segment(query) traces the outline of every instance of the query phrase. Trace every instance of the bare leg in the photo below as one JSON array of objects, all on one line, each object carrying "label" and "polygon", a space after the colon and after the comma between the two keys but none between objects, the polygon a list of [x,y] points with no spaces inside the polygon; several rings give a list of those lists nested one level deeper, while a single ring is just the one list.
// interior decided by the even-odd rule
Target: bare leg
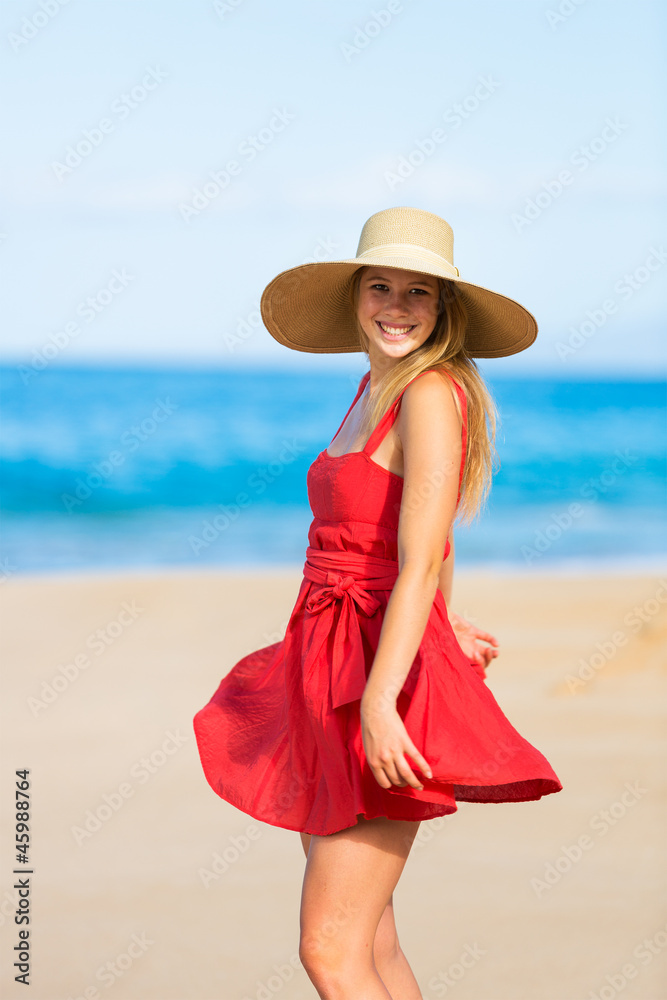
[{"label": "bare leg", "polygon": [[360,817],[357,825],[339,833],[323,837],[300,834],[308,860],[304,878],[301,919],[302,933],[300,955],[305,968],[323,1000],[388,1000],[422,1000],[422,993],[398,942],[393,909],[393,891],[403,868],[420,823],[382,819],[367,821]]},{"label": "bare leg", "polygon": [[[390,995],[398,1000],[422,1000],[422,995],[417,982],[399,943],[395,921],[392,894],[379,922],[374,939],[374,960],[379,974]],[[304,851],[307,857],[311,839],[311,834],[300,833]],[[415,838],[411,831],[408,836],[411,841]]]},{"label": "bare leg", "polygon": [[406,957],[401,949],[398,939],[394,916],[393,894],[384,911],[375,934],[374,947],[374,960],[382,981],[394,1000],[423,1000],[419,986]]}]

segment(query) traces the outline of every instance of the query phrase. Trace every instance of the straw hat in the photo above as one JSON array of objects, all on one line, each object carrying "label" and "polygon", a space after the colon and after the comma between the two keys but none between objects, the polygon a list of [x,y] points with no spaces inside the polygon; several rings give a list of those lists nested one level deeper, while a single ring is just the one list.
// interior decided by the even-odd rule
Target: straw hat
[{"label": "straw hat", "polygon": [[532,344],[537,334],[537,324],[533,315],[513,299],[460,278],[458,269],[453,262],[453,231],[445,220],[427,211],[399,206],[377,212],[364,224],[355,259],[304,264],[279,273],[266,287],[261,298],[261,313],[266,328],[277,341],[294,350],[316,353],[341,353],[361,351],[355,317],[349,300],[349,289],[353,274],[362,266],[371,265],[415,271],[455,281],[470,316],[464,346],[472,357],[500,357],[520,352]]}]

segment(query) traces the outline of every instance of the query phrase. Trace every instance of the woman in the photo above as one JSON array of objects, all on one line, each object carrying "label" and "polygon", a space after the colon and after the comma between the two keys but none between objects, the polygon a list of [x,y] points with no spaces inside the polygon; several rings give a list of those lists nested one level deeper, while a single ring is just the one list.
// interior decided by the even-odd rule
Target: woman
[{"label": "woman", "polygon": [[309,530],[304,576],[283,640],[245,656],[224,678],[210,701],[195,717],[195,731],[205,776],[217,794],[258,820],[300,832],[307,859],[302,892],[300,958],[321,998],[420,998],[418,984],[398,943],[391,899],[421,821],[455,812],[457,801],[496,802],[535,799],[563,788],[547,760],[513,728],[485,684],[485,669],[499,651],[496,638],[448,611],[452,587],[454,518],[473,519],[488,492],[493,452],[495,409],[472,357],[506,356],[529,347],[538,332],[534,317],[515,301],[463,280],[453,262],[453,233],[443,218],[421,210],[394,208],[372,215],[363,228],[356,259],[303,265],[278,274],[262,294],[262,315],[268,331],[281,343],[295,350],[329,353],[363,351],[371,364],[329,448],[319,454],[308,471],[308,493],[314,517]]}]

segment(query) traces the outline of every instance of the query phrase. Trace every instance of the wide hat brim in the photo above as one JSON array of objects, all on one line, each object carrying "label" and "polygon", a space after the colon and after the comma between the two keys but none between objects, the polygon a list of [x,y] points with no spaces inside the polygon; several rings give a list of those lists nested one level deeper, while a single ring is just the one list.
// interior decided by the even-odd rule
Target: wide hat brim
[{"label": "wide hat brim", "polygon": [[353,275],[359,268],[370,264],[425,273],[445,278],[457,285],[468,313],[465,349],[471,357],[490,358],[512,355],[528,348],[535,340],[538,330],[536,319],[527,309],[513,299],[462,279],[440,273],[411,258],[378,258],[371,259],[318,262],[298,266],[281,272],[266,287],[261,298],[261,312],[264,323],[270,334],[280,343],[294,350],[316,353],[346,353],[362,351],[350,303],[349,290]]},{"label": "wide hat brim", "polygon": [[439,277],[456,284],[468,313],[464,347],[469,356],[491,358],[515,354],[529,347],[536,338],[538,327],[534,316],[515,300],[461,278],[453,262],[453,231],[447,221],[432,213],[408,207],[395,207],[375,213],[364,223],[355,259],[307,263],[282,271],[266,286],[261,298],[261,313],[266,328],[277,341],[291,349],[313,353],[345,353],[362,351],[350,296],[350,285],[355,271],[364,266],[401,269]]}]

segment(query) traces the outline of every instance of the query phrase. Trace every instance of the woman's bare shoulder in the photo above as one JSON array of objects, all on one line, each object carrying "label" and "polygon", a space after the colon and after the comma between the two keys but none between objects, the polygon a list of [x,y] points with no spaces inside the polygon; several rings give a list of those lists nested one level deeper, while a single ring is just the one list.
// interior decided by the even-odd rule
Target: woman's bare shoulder
[{"label": "woman's bare shoulder", "polygon": [[447,376],[435,370],[428,370],[410,382],[403,394],[395,425],[397,444],[404,456],[408,448],[412,453],[416,449],[421,452],[425,447],[427,452],[435,454],[439,446],[451,450],[456,448],[461,437],[462,423],[459,404],[454,397],[455,390]]},{"label": "woman's bare shoulder", "polygon": [[[454,415],[460,420],[460,406],[454,384],[448,374],[441,370],[430,369],[416,377],[411,381],[403,392],[402,401],[408,414],[413,412],[415,416],[431,414],[432,419],[449,414],[450,418]],[[399,412],[399,424],[401,411],[405,408],[401,405]]]}]

